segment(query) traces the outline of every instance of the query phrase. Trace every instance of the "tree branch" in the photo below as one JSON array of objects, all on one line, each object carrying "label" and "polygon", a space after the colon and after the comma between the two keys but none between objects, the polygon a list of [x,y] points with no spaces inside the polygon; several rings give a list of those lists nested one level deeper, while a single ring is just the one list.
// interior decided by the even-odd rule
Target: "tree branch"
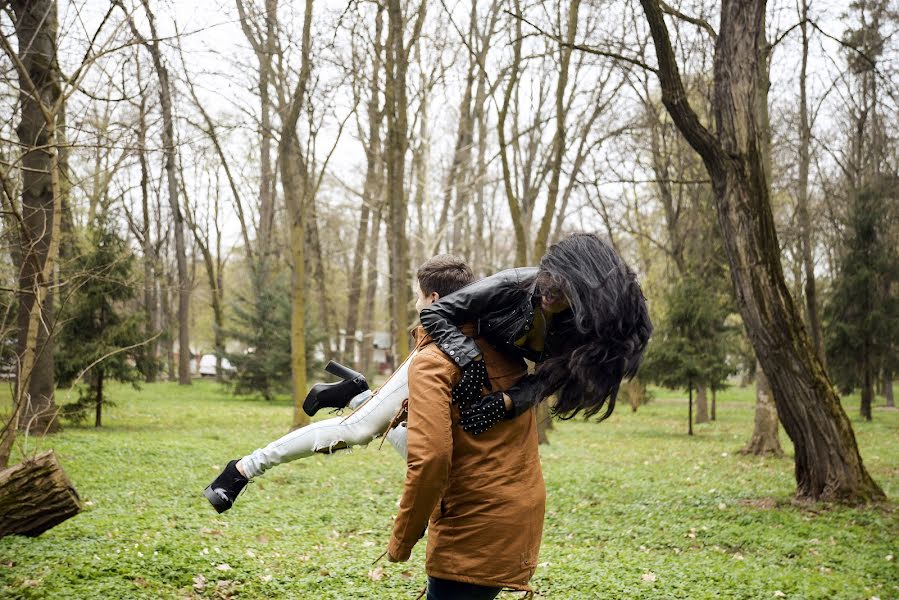
[{"label": "tree branch", "polygon": [[711,25],[706,21],[696,17],[692,17],[684,13],[679,11],[668,4],[663,0],[659,0],[659,6],[664,13],[675,17],[697,26],[707,32],[713,40],[717,41],[717,33]]},{"label": "tree branch", "polygon": [[625,62],[641,68],[651,72],[658,73],[657,69],[635,58],[579,44],[569,43],[557,36],[544,30],[521,15],[505,10],[504,12],[514,18],[526,23],[542,35],[556,42],[561,46],[595,55],[602,56]]}]

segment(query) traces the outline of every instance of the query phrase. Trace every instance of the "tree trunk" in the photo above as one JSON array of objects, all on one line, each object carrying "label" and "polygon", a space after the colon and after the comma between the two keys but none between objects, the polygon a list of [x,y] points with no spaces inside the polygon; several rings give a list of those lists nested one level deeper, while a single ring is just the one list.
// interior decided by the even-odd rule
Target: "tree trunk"
[{"label": "tree trunk", "polygon": [[81,509],[79,496],[59,464],[52,449],[12,467],[0,471],[0,538],[9,535],[21,535],[34,537],[79,513]]},{"label": "tree trunk", "polygon": [[[497,131],[503,178],[503,185],[515,236],[515,254],[516,266],[524,266],[528,264],[528,252],[527,235],[520,203],[512,177],[507,141],[505,131],[505,125],[519,76],[522,57],[522,46],[524,37],[522,32],[521,19],[512,16],[515,27],[513,37],[513,57],[510,71],[509,80],[504,90],[503,101],[498,114]],[[521,14],[520,0],[513,0],[513,5],[516,16]]]},{"label": "tree trunk", "polygon": [[797,210],[800,232],[800,242],[805,283],[804,294],[806,305],[806,314],[813,347],[822,363],[826,365],[826,360],[820,319],[817,308],[816,284],[814,271],[812,230],[808,199],[808,189],[810,158],[811,130],[809,121],[807,97],[807,72],[809,44],[807,17],[808,7],[808,0],[802,0],[800,26],[802,37],[802,56],[799,81],[800,89],[799,111],[800,113]]},{"label": "tree trunk", "polygon": [[548,401],[543,401],[538,404],[536,408],[537,433],[539,445],[549,445],[550,441],[547,434],[547,430],[552,429],[552,417],[548,403]]},{"label": "tree trunk", "polygon": [[894,408],[895,404],[893,388],[892,371],[885,371],[883,378],[884,393],[885,399],[885,406],[889,408]]},{"label": "tree trunk", "polygon": [[865,365],[861,389],[860,410],[860,416],[867,421],[872,421],[872,405],[874,397],[874,392],[875,378],[873,372],[873,368],[869,365]]},{"label": "tree trunk", "polygon": [[22,218],[20,235],[22,264],[19,274],[19,301],[17,350],[18,358],[16,406],[20,412],[18,426],[38,435],[58,431],[59,425],[54,397],[55,381],[54,373],[52,327],[54,319],[52,281],[60,234],[59,155],[56,133],[57,112],[61,109],[60,74],[56,56],[58,25],[56,1],[49,0],[17,1],[11,3],[16,17],[15,28],[19,51],[19,100],[21,107],[21,119],[16,129],[18,140],[26,150],[21,162],[22,174],[21,203]]},{"label": "tree trunk", "polygon": [[754,429],[751,439],[741,451],[742,454],[765,455],[782,456],[783,452],[780,445],[778,435],[778,416],[777,411],[768,380],[761,368],[757,366],[756,377],[756,404]]},{"label": "tree trunk", "polygon": [[660,6],[655,0],[641,0],[653,38],[658,61],[663,101],[679,129],[702,157],[710,176],[739,309],[762,368],[769,378],[780,419],[794,444],[797,498],[855,503],[883,499],[885,494],[864,468],[851,425],[825,371],[802,326],[801,318],[788,292],[780,261],[780,251],[769,197],[770,189],[764,164],[764,137],[767,123],[759,123],[757,110],[760,76],[766,0],[723,0],[721,11],[721,23],[716,45],[714,94],[715,134],[704,127],[688,102]]},{"label": "tree trunk", "polygon": [[293,429],[309,423],[309,419],[302,408],[302,403],[306,394],[305,295],[305,212],[312,185],[308,178],[309,173],[297,137],[297,124],[302,109],[306,101],[306,91],[311,72],[311,28],[313,0],[306,0],[302,38],[302,53],[300,75],[295,89],[290,99],[281,134],[278,156],[284,199],[290,219],[290,235],[293,270],[291,289],[291,364],[294,402]]},{"label": "tree trunk", "polygon": [[95,427],[99,429],[102,425],[102,416],[103,394],[104,373],[102,368],[96,367],[96,385],[95,408]]},{"label": "tree trunk", "polygon": [[707,393],[707,385],[696,385],[696,414],[695,423],[699,424],[709,422]]},{"label": "tree trunk", "polygon": [[534,245],[532,257],[542,257],[546,250],[551,226],[555,215],[556,205],[558,197],[563,158],[566,151],[566,124],[567,110],[565,102],[565,90],[567,86],[569,67],[572,49],[576,36],[580,0],[572,0],[569,5],[566,38],[566,45],[560,44],[559,50],[560,56],[560,64],[556,94],[556,130],[553,142],[553,157],[545,212],[540,224]]},{"label": "tree trunk", "polygon": [[409,305],[411,278],[406,224],[408,211],[405,184],[405,157],[408,141],[406,78],[408,57],[404,39],[404,20],[400,0],[387,0],[388,33],[386,49],[385,107],[387,128],[386,158],[387,162],[387,180],[388,230],[387,239],[389,252],[391,327],[395,361],[406,357],[409,352]]},{"label": "tree trunk", "polygon": [[379,206],[375,212],[371,225],[370,244],[368,255],[368,269],[366,278],[367,284],[362,320],[363,338],[361,356],[363,373],[370,372],[373,353],[374,331],[374,316],[378,278],[378,260],[380,244],[381,215],[383,210]]},{"label": "tree trunk", "polygon": [[693,435],[693,387],[691,383],[688,387],[688,435],[691,436]]},{"label": "tree trunk", "polygon": [[[146,97],[142,90],[139,106],[138,131],[138,147],[137,154],[140,166],[141,210],[141,239],[144,282],[143,283],[143,302],[146,315],[145,328],[145,336],[149,340],[158,333],[156,265],[158,260],[155,246],[152,240],[152,233],[149,197],[149,186],[150,172],[147,157],[147,147]],[[150,383],[156,382],[159,345],[158,340],[153,340],[146,345],[147,363],[145,370],[145,382]],[[137,66],[138,84],[142,87],[140,77],[139,60]]]},{"label": "tree trunk", "polygon": [[142,1],[151,33],[151,41],[144,38],[135,25],[132,16],[128,14],[128,22],[134,36],[146,47],[152,58],[159,82],[159,96],[163,121],[162,140],[164,151],[168,199],[174,235],[178,282],[178,345],[179,349],[178,380],[180,385],[191,385],[189,322],[190,298],[191,287],[188,269],[184,231],[183,215],[180,207],[176,172],[177,150],[175,143],[172,92],[169,75],[158,46],[159,42],[155,26],[155,17],[147,0]]},{"label": "tree trunk", "polygon": [[711,413],[711,421],[716,421],[716,411],[717,389],[714,387],[712,387]]},{"label": "tree trunk", "polygon": [[[363,195],[360,220],[349,283],[347,318],[345,330],[344,361],[348,364],[354,364],[356,357],[356,334],[363,288],[363,265],[368,244],[370,223],[374,206],[381,204],[381,194],[380,177],[382,157],[381,152],[381,125],[383,117],[379,101],[383,20],[383,7],[379,4],[375,20],[374,59],[367,111],[369,128],[368,135],[368,142],[365,146],[366,162],[366,174],[363,186]],[[363,349],[360,355],[363,373],[366,369]],[[372,255],[369,251],[369,262]]]}]

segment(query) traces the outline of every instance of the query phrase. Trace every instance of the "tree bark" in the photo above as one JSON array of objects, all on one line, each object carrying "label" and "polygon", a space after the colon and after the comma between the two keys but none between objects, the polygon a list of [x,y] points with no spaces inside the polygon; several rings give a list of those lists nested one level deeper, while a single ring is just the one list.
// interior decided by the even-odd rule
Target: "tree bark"
[{"label": "tree bark", "polygon": [[[56,134],[57,114],[61,107],[61,79],[56,53],[58,29],[56,0],[19,1],[12,2],[19,53],[14,58],[19,76],[21,119],[16,129],[18,139],[25,151],[22,162],[20,254],[22,261],[19,273],[17,353],[19,357],[16,398],[11,436],[17,427],[27,429],[32,435],[55,432],[59,429],[54,394],[55,386],[52,329],[54,318],[52,283],[60,236],[59,149]],[[5,447],[0,452],[0,466],[4,466],[9,450]]]},{"label": "tree bark", "polygon": [[787,289],[780,261],[780,252],[770,202],[770,188],[763,162],[763,137],[768,123],[758,123],[759,63],[765,50],[759,46],[764,34],[765,0],[724,0],[721,9],[721,23],[716,43],[714,95],[715,134],[704,127],[688,102],[660,6],[656,0],[641,0],[655,44],[663,101],[678,128],[702,158],[710,175],[739,309],[762,368],[769,378],[780,419],[794,444],[797,498],[855,503],[884,499],[884,493],[864,467],[850,422],[804,330],[800,316]]},{"label": "tree bark", "polygon": [[777,411],[768,380],[760,366],[757,366],[756,375],[756,403],[754,429],[751,439],[741,451],[742,454],[765,455],[782,456],[783,452],[779,442],[778,431],[778,416]]},{"label": "tree bark", "polygon": [[705,423],[709,421],[707,385],[696,385],[696,413],[695,422],[696,424]]},{"label": "tree bark", "polygon": [[58,462],[52,449],[14,466],[0,471],[0,538],[9,535],[20,535],[35,537],[73,516],[81,511],[80,498]]},{"label": "tree bark", "polygon": [[872,421],[872,405],[874,397],[874,393],[875,377],[873,371],[873,367],[870,366],[870,362],[866,362],[863,372],[860,399],[860,416],[867,421]]}]

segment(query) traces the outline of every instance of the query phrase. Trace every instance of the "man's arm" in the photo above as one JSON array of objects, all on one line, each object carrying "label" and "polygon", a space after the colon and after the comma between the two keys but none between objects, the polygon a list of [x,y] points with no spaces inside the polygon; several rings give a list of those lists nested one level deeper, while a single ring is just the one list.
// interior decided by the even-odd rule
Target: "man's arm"
[{"label": "man's arm", "polygon": [[423,309],[420,314],[420,322],[442,351],[461,368],[466,368],[472,360],[477,359],[481,353],[476,343],[460,331],[460,325],[479,319],[488,307],[496,307],[509,301],[510,290],[519,286],[521,273],[529,274],[533,268],[526,269],[509,269],[472,283],[440,299]]},{"label": "man's arm", "polygon": [[443,495],[448,483],[453,451],[451,405],[451,391],[459,377],[459,371],[442,357],[425,350],[415,357],[409,371],[408,434],[407,439],[408,449],[406,481],[388,550],[390,561],[408,561],[413,545],[422,537],[432,513]]}]

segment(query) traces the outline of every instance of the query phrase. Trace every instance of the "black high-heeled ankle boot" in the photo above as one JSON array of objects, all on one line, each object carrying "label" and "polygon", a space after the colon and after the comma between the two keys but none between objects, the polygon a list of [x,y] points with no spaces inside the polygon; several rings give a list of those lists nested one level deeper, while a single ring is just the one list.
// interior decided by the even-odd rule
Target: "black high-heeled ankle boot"
[{"label": "black high-heeled ankle boot", "polygon": [[232,460],[204,491],[204,495],[219,514],[231,508],[237,497],[250,480],[240,474],[236,467],[237,460]]},{"label": "black high-heeled ankle boot", "polygon": [[330,361],[324,370],[343,379],[343,381],[332,383],[320,383],[313,386],[304,401],[303,406],[304,412],[312,417],[321,408],[345,408],[353,397],[369,389],[368,383],[363,375],[334,361]]}]

